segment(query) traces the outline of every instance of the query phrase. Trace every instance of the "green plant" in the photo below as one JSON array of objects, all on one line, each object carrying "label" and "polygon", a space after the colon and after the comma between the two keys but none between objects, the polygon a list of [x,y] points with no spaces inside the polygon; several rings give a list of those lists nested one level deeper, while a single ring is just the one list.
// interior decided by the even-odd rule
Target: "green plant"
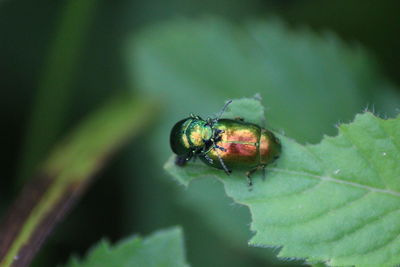
[{"label": "green plant", "polygon": [[[197,177],[212,176],[219,178],[223,183],[227,194],[237,202],[249,207],[252,215],[251,229],[257,234],[250,240],[250,245],[263,247],[282,246],[279,257],[288,258],[303,258],[311,262],[323,261],[332,266],[346,266],[350,265],[363,266],[395,266],[400,260],[398,235],[400,228],[396,222],[399,220],[400,186],[398,178],[400,154],[400,118],[385,120],[378,118],[371,113],[367,112],[357,116],[353,123],[340,125],[338,137],[325,137],[320,144],[303,146],[284,136],[280,136],[283,152],[276,165],[267,169],[267,181],[263,182],[259,174],[252,190],[247,190],[244,173],[235,172],[228,176],[201,163],[193,163],[183,167],[175,166],[173,156],[165,166],[166,170],[186,186],[190,180]],[[231,105],[230,117],[242,116],[248,109],[241,101],[260,110],[252,116],[243,117],[245,120],[262,123],[263,119],[258,115],[264,108],[254,99],[252,104],[247,100],[237,100],[235,105]]]},{"label": "green plant", "polygon": [[[395,87],[383,77],[371,56],[359,46],[344,43],[332,33],[315,34],[308,29],[293,30],[278,20],[260,21],[256,20],[235,24],[215,17],[191,20],[181,19],[146,28],[129,43],[126,48],[133,89],[162,97],[164,112],[156,112],[159,105],[142,97],[124,97],[112,102],[85,122],[52,152],[39,170],[39,177],[27,185],[28,190],[45,184],[27,210],[12,232],[11,242],[0,242],[1,264],[25,265],[20,259],[31,259],[63,210],[84,191],[92,175],[121,144],[140,130],[156,115],[158,121],[141,136],[140,149],[131,147],[139,164],[128,163],[135,169],[122,187],[129,187],[133,177],[138,177],[140,202],[126,201],[127,206],[135,204],[142,213],[137,216],[149,229],[155,225],[167,214],[183,225],[188,243],[189,263],[192,259],[190,242],[204,241],[197,254],[202,260],[215,251],[214,259],[226,257],[220,262],[234,266],[246,265],[236,260],[242,255],[263,264],[294,265],[290,262],[273,259],[274,252],[267,246],[280,247],[279,257],[306,260],[309,264],[347,265],[366,266],[370,265],[391,266],[400,262],[397,242],[399,194],[398,170],[399,150],[399,118],[381,119],[376,115],[393,116],[400,99]],[[238,172],[230,176],[197,162],[178,169],[170,158],[165,167],[181,184],[192,184],[188,190],[164,190],[164,185],[171,182],[159,167],[171,153],[166,140],[172,125],[191,112],[210,115],[228,98],[237,98],[224,117],[240,116],[251,122],[263,124],[265,111],[267,124],[279,137],[283,144],[282,157],[267,169],[267,180],[263,182],[259,174],[255,175],[253,191],[249,191],[243,174]],[[70,259],[69,266],[89,266],[110,261],[109,265],[165,262],[166,266],[186,265],[180,230],[170,230],[144,239],[134,238],[111,246],[106,242],[99,243],[83,260]],[[162,207],[172,195],[181,208],[191,212],[188,219]],[[33,164],[29,158],[40,161],[35,147],[26,160],[26,166]],[[217,234],[219,243],[213,248],[206,233]],[[123,220],[128,224],[133,213],[130,207]],[[263,96],[262,102],[247,98],[257,93]],[[52,220],[49,228],[39,228],[48,218]],[[249,237],[251,245],[263,247],[259,249],[246,248]],[[227,198],[215,178],[225,187]],[[150,154],[150,164],[141,166]],[[232,198],[236,204],[231,208],[227,208]],[[50,92],[54,81],[50,82],[46,90]],[[10,213],[20,215],[16,207]],[[55,123],[54,133],[61,130]],[[31,193],[22,193],[22,200]],[[337,122],[354,120],[351,124]],[[72,59],[69,69],[76,65]],[[310,141],[316,145],[302,145]],[[153,178],[153,184],[144,184]],[[251,230],[246,226],[251,220]],[[225,249],[231,253],[219,253]]]}]

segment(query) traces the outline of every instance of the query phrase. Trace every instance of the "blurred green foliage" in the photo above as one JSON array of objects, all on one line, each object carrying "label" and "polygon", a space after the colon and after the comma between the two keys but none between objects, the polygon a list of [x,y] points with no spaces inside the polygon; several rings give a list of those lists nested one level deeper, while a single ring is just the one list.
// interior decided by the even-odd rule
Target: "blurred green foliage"
[{"label": "blurred green foliage", "polygon": [[82,53],[84,43],[86,34],[92,22],[92,17],[95,12],[95,0],[87,0],[78,2],[72,1],[68,2],[60,15],[54,38],[49,46],[49,51],[45,59],[42,71],[39,75],[37,86],[38,90],[34,98],[32,110],[27,127],[27,134],[25,138],[23,158],[21,159],[19,177],[23,182],[33,172],[35,167],[45,155],[46,149],[50,147],[60,133],[64,123],[68,115],[68,111],[72,101],[70,88],[77,70],[77,66]]},{"label": "blurred green foliage", "polygon": [[[153,128],[124,149],[98,177],[97,181],[68,218],[60,225],[35,262],[35,266],[49,266],[64,262],[72,252],[82,253],[103,236],[115,240],[133,233],[146,234],[163,227],[179,224],[184,228],[189,262],[194,266],[265,266],[267,250],[258,248],[248,248],[246,244],[251,235],[246,224],[250,222],[248,211],[237,205],[229,205],[232,201],[225,197],[220,184],[213,180],[199,180],[186,190],[178,186],[162,171],[162,165],[171,153],[168,146],[169,129],[174,122],[192,112],[205,116],[214,115],[226,99],[262,93],[267,110],[267,121],[270,126],[302,142],[318,142],[324,133],[335,134],[334,123],[350,120],[355,113],[368,106],[384,115],[394,113],[398,98],[393,85],[381,76],[390,76],[394,82],[399,82],[399,54],[395,53],[400,41],[397,32],[399,3],[393,0],[364,2],[359,0],[322,1],[306,0],[279,1],[243,0],[227,1],[135,1],[131,0],[93,1],[92,8],[88,10],[88,26],[82,30],[77,26],[68,29],[68,38],[82,38],[81,43],[70,55],[76,59],[64,93],[57,94],[58,86],[42,95],[41,80],[54,71],[68,74],[66,65],[61,61],[49,68],[47,64],[64,19],[79,21],[75,15],[67,12],[69,1],[0,1],[0,87],[2,133],[1,146],[2,178],[0,182],[0,215],[11,202],[19,187],[18,178],[23,172],[27,178],[30,173],[21,169],[27,156],[32,127],[37,127],[43,131],[33,142],[46,145],[37,148],[36,155],[45,155],[57,139],[74,126],[82,117],[118,91],[140,91],[157,95],[163,100],[163,110]],[[50,124],[31,126],[34,107],[41,109],[42,117],[53,116]],[[278,15],[282,20],[269,20],[265,25],[258,20]],[[56,129],[50,141],[47,133],[48,129]],[[358,48],[359,44],[371,51],[373,56]],[[214,19],[203,19],[204,15],[213,15]],[[325,33],[327,29],[339,35]],[[225,224],[229,230],[220,230]],[[193,22],[185,17],[197,18]],[[340,42],[342,37],[350,43]],[[269,58],[268,62],[262,61],[265,56]],[[50,104],[43,99],[50,97]],[[58,105],[65,105],[61,112]],[[287,27],[281,21],[290,22]]]},{"label": "blurred green foliage", "polygon": [[112,246],[106,239],[100,242],[87,253],[85,259],[80,260],[76,258],[72,258],[67,265],[73,267],[91,267],[89,266],[98,267],[113,267],[111,266],[120,267],[124,266],[129,267],[140,267],[144,266],[155,267],[163,266],[168,267],[182,267],[189,266],[186,262],[184,252],[183,234],[181,228],[174,228],[161,231],[158,231],[143,239],[137,236],[125,239]]}]

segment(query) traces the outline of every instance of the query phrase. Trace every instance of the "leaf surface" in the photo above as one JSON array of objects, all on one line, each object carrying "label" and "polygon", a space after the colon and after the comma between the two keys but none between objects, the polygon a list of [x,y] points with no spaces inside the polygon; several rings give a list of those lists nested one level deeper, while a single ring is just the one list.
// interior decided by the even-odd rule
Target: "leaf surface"
[{"label": "leaf surface", "polygon": [[[340,125],[338,135],[334,137],[324,137],[320,144],[312,145],[302,145],[289,138],[278,134],[283,146],[282,154],[278,161],[267,168],[267,178],[263,182],[259,173],[253,177],[254,185],[251,191],[247,188],[245,175],[238,171],[229,176],[220,171],[198,163],[191,163],[182,168],[174,165],[172,156],[165,166],[166,170],[182,183],[187,184],[193,178],[212,175],[218,177],[224,184],[227,194],[237,202],[249,206],[252,217],[251,228],[255,233],[249,244],[257,246],[283,246],[278,257],[293,258],[304,258],[310,261],[323,261],[334,266],[354,265],[361,266],[391,266],[400,263],[400,167],[400,118],[383,120],[367,112],[356,116],[352,123]],[[239,116],[243,113],[239,104],[231,106],[230,116]],[[253,100],[253,105],[263,109],[258,100]],[[244,118],[250,121],[258,120],[256,116]]]}]

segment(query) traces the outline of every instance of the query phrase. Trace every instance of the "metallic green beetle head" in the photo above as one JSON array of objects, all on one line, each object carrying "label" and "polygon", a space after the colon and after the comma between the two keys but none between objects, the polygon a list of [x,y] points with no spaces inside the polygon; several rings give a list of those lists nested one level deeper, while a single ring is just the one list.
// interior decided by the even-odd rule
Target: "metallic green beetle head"
[{"label": "metallic green beetle head", "polygon": [[205,149],[209,143],[213,135],[213,130],[211,125],[206,121],[197,116],[192,116],[176,123],[171,131],[170,138],[170,144],[173,152],[179,156],[185,156],[190,157],[194,153],[199,152]]},{"label": "metallic green beetle head", "polygon": [[191,116],[176,123],[171,130],[170,139],[170,144],[173,151],[177,156],[176,160],[176,164],[183,165],[194,156],[203,155],[210,149],[221,132],[220,130],[215,130],[213,126],[219,119],[227,107],[232,101],[228,100],[217,117],[213,119],[209,118],[205,120],[198,116],[191,114]]}]

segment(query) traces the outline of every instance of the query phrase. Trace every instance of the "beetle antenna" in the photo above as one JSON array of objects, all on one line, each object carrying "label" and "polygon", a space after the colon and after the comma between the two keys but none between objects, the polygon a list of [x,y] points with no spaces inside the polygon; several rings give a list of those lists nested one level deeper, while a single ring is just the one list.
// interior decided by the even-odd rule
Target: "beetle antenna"
[{"label": "beetle antenna", "polygon": [[214,120],[216,122],[219,120],[225,111],[228,105],[232,103],[232,100],[228,100],[223,107],[218,115]]}]

